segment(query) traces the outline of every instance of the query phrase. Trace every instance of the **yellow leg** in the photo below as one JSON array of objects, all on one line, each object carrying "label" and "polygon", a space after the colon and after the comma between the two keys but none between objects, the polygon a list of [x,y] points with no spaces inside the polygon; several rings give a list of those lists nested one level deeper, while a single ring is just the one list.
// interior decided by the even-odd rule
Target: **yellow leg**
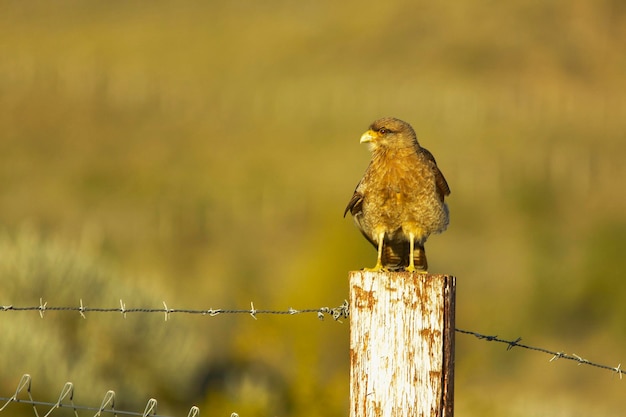
[{"label": "yellow leg", "polygon": [[415,236],[413,233],[409,233],[409,242],[410,246],[409,257],[409,265],[406,269],[406,271],[413,272],[415,271],[414,258],[414,244]]},{"label": "yellow leg", "polygon": [[382,259],[382,252],[384,236],[384,232],[383,232],[378,235],[378,250],[377,261],[376,265],[372,268],[364,268],[365,272],[366,271],[374,272],[383,270]]},{"label": "yellow leg", "polygon": [[409,233],[409,242],[410,246],[409,259],[409,265],[405,270],[409,272],[417,272],[424,273],[428,272],[426,270],[416,269],[415,266],[414,256],[415,248],[415,234],[413,233]]}]

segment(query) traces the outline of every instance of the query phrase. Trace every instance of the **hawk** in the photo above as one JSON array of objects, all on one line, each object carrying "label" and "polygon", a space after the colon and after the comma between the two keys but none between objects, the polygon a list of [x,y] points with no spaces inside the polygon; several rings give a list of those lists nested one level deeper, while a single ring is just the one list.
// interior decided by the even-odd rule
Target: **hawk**
[{"label": "hawk", "polygon": [[373,158],[357,186],[344,212],[344,217],[349,210],[356,225],[368,241],[378,250],[377,263],[371,271],[389,270],[394,271],[400,270],[426,272],[428,267],[424,245],[430,234],[443,232],[447,228],[449,221],[449,210],[444,200],[450,193],[450,189],[432,154],[426,149],[420,146],[413,128],[406,122],[395,118],[388,117],[374,121],[360,139],[360,143],[368,143]]}]

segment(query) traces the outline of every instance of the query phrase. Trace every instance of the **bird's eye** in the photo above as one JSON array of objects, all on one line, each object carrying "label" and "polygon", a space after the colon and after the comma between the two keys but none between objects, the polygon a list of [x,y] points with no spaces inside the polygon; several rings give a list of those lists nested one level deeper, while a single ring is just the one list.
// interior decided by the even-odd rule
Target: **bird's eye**
[{"label": "bird's eye", "polygon": [[380,134],[385,134],[389,132],[389,130],[385,128],[380,128],[379,131]]}]

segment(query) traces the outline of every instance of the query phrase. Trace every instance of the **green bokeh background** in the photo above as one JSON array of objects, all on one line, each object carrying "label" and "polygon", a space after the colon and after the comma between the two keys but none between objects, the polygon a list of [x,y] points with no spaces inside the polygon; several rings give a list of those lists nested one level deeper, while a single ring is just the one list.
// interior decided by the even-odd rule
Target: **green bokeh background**
[{"label": "green bokeh background", "polygon": [[[433,152],[451,187],[449,230],[427,244],[431,271],[457,276],[457,326],[573,354],[613,366],[626,359],[626,193],[626,3],[618,0],[425,2],[287,1],[0,1],[0,13],[0,305],[37,305],[41,296],[51,305],[117,306],[122,298],[128,307],[231,308],[273,309],[335,307],[348,297],[347,271],[373,265],[376,253],[342,212],[370,157],[357,138],[375,118],[392,115],[412,123],[422,144]],[[117,391],[116,408],[141,411],[150,397],[158,398],[160,414],[183,415],[196,403],[204,416],[345,416],[348,412],[348,325],[309,316],[174,316],[165,324],[162,316],[89,315],[86,320],[68,313],[0,313],[0,396],[11,397],[23,372],[32,374],[35,399],[55,402],[65,381],[75,382],[75,403],[97,407],[108,388]],[[542,355],[457,335],[456,412],[462,416],[614,416],[622,413],[626,385],[615,374]],[[32,410],[14,405],[4,414],[32,415]]]}]

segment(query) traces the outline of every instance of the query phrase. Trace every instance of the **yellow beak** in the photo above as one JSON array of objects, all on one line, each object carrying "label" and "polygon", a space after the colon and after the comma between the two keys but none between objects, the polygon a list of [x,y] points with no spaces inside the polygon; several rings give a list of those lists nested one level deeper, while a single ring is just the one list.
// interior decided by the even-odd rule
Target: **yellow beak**
[{"label": "yellow beak", "polygon": [[370,129],[364,133],[363,134],[360,139],[360,143],[362,144],[365,143],[369,143],[373,141],[377,138],[377,133],[375,132]]}]

